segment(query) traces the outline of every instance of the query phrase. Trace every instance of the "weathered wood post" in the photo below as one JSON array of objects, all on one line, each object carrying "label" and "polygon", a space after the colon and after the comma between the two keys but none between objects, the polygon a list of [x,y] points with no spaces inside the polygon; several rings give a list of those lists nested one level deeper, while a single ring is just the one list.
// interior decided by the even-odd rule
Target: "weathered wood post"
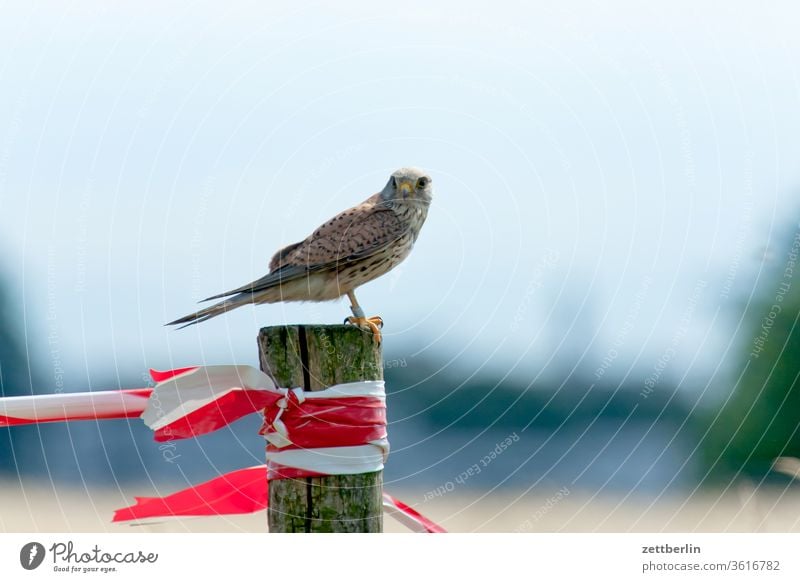
[{"label": "weathered wood post", "polygon": [[[332,385],[363,380],[383,380],[383,372],[380,346],[370,333],[353,326],[337,325],[296,325],[261,328],[258,338],[261,369],[272,376],[281,387],[302,387],[307,391],[322,390]],[[302,532],[382,532],[382,471],[365,474],[277,480],[270,482],[268,518],[269,531],[279,533]]]}]

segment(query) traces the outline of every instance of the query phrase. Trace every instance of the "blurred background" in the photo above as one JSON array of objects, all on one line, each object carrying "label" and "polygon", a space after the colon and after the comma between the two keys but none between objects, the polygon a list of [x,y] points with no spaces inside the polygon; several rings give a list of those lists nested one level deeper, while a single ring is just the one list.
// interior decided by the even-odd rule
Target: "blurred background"
[{"label": "blurred background", "polygon": [[[771,468],[774,458],[800,456],[800,263],[800,127],[797,6],[788,1],[774,4],[672,2],[658,7],[632,2],[583,2],[566,6],[519,2],[376,3],[262,2],[5,4],[0,31],[0,385],[3,396],[146,386],[148,369],[231,363],[259,365],[255,337],[260,326],[305,322],[337,323],[350,313],[346,302],[248,307],[180,332],[162,324],[195,309],[196,300],[261,277],[274,250],[303,238],[321,222],[379,190],[396,167],[417,164],[434,176],[435,200],[417,245],[407,262],[358,293],[365,310],[384,317],[384,347],[392,453],[385,475],[387,489],[454,531],[799,530],[799,485]],[[128,530],[109,523],[112,509],[132,503],[134,495],[161,495],[236,468],[264,463],[256,417],[195,441],[180,441],[168,461],[139,420],[0,429],[0,531]],[[168,531],[264,531],[264,516],[173,522]],[[507,438],[512,443],[482,463]]]}]

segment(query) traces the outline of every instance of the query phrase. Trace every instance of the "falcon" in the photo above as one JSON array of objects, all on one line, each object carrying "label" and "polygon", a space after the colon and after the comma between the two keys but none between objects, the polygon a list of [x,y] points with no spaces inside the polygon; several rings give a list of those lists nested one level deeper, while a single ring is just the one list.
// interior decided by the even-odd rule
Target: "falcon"
[{"label": "falcon", "polygon": [[408,167],[393,172],[384,188],[361,203],[328,220],[304,240],[281,249],[271,258],[268,274],[257,280],[227,292],[211,296],[203,301],[225,298],[220,302],[166,324],[187,326],[201,322],[243,305],[301,301],[321,302],[337,299],[345,295],[350,299],[352,315],[344,321],[373,332],[377,342],[381,341],[382,318],[366,317],[355,296],[355,289],[393,269],[409,255],[425,221],[432,198],[432,180],[423,170]]}]

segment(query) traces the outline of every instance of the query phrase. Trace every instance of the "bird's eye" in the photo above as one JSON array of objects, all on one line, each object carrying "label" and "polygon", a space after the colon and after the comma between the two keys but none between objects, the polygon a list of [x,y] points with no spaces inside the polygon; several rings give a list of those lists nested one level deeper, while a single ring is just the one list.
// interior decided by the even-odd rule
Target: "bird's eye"
[{"label": "bird's eye", "polygon": [[421,177],[417,182],[417,188],[421,189],[426,187],[428,183],[428,179],[424,177]]}]

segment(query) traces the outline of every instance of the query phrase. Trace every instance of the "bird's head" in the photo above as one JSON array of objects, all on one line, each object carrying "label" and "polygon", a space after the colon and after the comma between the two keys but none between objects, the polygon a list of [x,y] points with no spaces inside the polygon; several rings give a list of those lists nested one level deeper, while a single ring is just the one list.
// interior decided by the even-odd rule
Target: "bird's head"
[{"label": "bird's head", "polygon": [[432,181],[429,175],[424,171],[418,168],[410,167],[404,167],[393,172],[381,193],[381,197],[384,201],[407,202],[416,202],[428,205],[432,199]]}]

